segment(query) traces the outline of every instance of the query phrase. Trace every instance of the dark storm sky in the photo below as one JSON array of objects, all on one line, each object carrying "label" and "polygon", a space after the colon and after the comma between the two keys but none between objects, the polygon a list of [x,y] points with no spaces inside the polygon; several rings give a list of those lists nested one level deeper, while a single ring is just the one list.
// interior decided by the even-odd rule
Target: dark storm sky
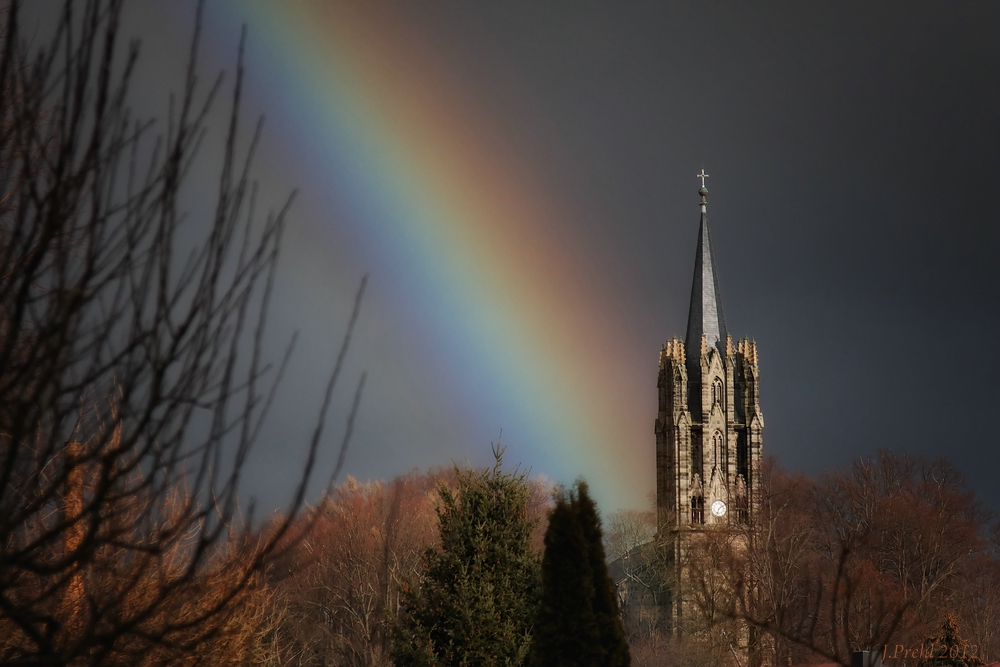
[{"label": "dark storm sky", "polygon": [[[694,175],[702,165],[710,175],[710,218],[727,322],[733,334],[754,336],[761,350],[767,451],[789,468],[815,473],[884,447],[932,457],[945,456],[960,466],[985,500],[999,508],[1000,439],[996,425],[1000,400],[1000,87],[1000,5],[993,3],[752,3],[722,2],[565,4],[522,2],[439,5],[421,19],[437,27],[442,50],[454,51],[468,71],[502,70],[554,130],[561,170],[553,177],[589,204],[591,233],[613,245],[639,307],[632,325],[653,350],[667,335],[683,335],[696,231]],[[663,289],[679,282],[685,290]]]},{"label": "dark storm sky", "polygon": [[[493,118],[488,128],[530,159],[534,184],[559,202],[572,202],[572,217],[545,233],[577,240],[587,249],[579,263],[620,335],[606,357],[629,371],[613,394],[626,397],[645,440],[629,446],[626,456],[652,458],[656,354],[664,338],[684,334],[697,229],[697,171],[709,172],[709,217],[727,325],[733,335],[755,337],[761,354],[765,450],[787,468],[816,474],[882,448],[951,460],[962,469],[986,504],[1000,509],[998,434],[1000,350],[1000,3],[985,2],[618,2],[496,2],[329,3],[330,34],[356,24],[337,17],[360,15],[376,43],[383,25],[402,30],[445,68],[458,89]],[[286,41],[268,39],[279,4],[209,2],[204,67],[231,68],[241,22],[248,23],[248,110],[267,114],[267,132],[258,163],[272,190],[301,186],[296,212],[307,229],[338,220],[325,228],[331,251],[293,230],[286,258],[294,275],[279,286],[276,338],[297,327],[305,346],[248,481],[266,505],[288,495],[275,490],[294,468],[286,443],[304,433],[333,354],[321,341],[339,336],[357,277],[369,270],[373,283],[349,372],[368,370],[371,382],[346,472],[365,479],[466,459],[483,463],[500,426],[522,464],[559,481],[572,481],[573,467],[550,467],[528,436],[518,441],[518,418],[505,414],[506,403],[468,391],[450,369],[462,365],[434,335],[435,309],[406,303],[405,277],[383,261],[350,207],[338,204],[337,176],[316,171],[294,101],[277,86]],[[145,40],[144,65],[153,76],[137,87],[141,105],[155,99],[158,83],[177,76],[194,8],[137,3],[129,8],[127,28]],[[607,511],[652,491],[651,476],[641,477],[632,496],[601,487],[583,466]],[[323,313],[300,294],[330,289]],[[409,351],[406,363],[391,355],[401,347]],[[321,16],[323,3],[302,4]],[[404,332],[425,331],[416,343]]]},{"label": "dark storm sky", "polygon": [[[602,184],[602,203],[618,219],[642,220],[620,239],[638,266],[658,268],[644,282],[651,330],[666,330],[666,315],[684,304],[656,302],[660,284],[688,278],[690,251],[661,256],[664,228],[652,192],[674,199],[693,189],[689,167],[704,164],[711,175],[710,215],[729,328],[756,337],[762,351],[768,451],[788,467],[814,472],[883,447],[954,460],[995,507],[1000,497],[992,480],[1000,467],[1000,441],[996,435],[1000,264],[1000,210],[997,203],[1000,156],[1000,18],[997,4],[884,3],[760,5],[693,3],[658,11],[595,10],[570,19],[555,12],[504,23],[507,34],[498,38],[547,103],[558,107],[571,126],[583,180]],[[524,38],[535,30],[547,33],[551,41]]]}]

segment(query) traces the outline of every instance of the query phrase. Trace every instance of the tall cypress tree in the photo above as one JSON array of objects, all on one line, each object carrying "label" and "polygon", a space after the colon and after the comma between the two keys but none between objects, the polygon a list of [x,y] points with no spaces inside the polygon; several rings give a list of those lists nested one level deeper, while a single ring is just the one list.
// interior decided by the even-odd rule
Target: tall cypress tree
[{"label": "tall cypress tree", "polygon": [[577,491],[574,504],[576,516],[579,523],[586,543],[594,590],[593,609],[600,633],[601,645],[605,653],[603,665],[607,667],[630,667],[630,654],[621,619],[616,590],[609,574],[604,551],[601,526],[595,503],[591,498],[587,484],[582,480],[577,483]]},{"label": "tall cypress tree", "polygon": [[502,472],[502,451],[496,448],[494,469],[483,473],[459,471],[457,492],[440,485],[441,505],[438,510],[441,544],[424,553],[425,576],[418,586],[404,585],[402,598],[403,614],[394,629],[392,656],[396,666],[435,667],[475,665],[489,667],[522,665],[530,645],[531,629],[539,593],[539,561],[529,546],[534,523],[528,519],[529,490],[525,475]]},{"label": "tall cypress tree", "polygon": [[534,667],[602,667],[604,657],[599,630],[593,608],[594,588],[586,540],[573,504],[572,494],[560,492],[550,516],[545,538],[545,551],[542,563],[542,594],[534,627],[530,663]]},{"label": "tall cypress tree", "polygon": [[572,492],[560,492],[551,515],[545,539],[545,552],[542,564],[542,592],[533,635],[530,663],[535,667],[629,667],[630,657],[618,610],[617,596],[606,566],[599,518],[585,482],[580,481]]}]

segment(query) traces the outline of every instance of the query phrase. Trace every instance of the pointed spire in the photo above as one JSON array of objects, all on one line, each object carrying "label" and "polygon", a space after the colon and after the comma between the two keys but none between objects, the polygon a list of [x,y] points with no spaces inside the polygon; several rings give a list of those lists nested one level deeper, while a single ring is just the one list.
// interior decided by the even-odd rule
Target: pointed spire
[{"label": "pointed spire", "polygon": [[[688,352],[688,366],[697,367],[699,363],[698,358],[694,356],[701,347],[700,343],[703,337],[708,347],[714,347],[723,353],[727,336],[717,275],[707,221],[707,189],[703,185],[699,191],[701,198],[701,214],[700,225],[685,347]],[[707,177],[702,170],[701,178]]]}]

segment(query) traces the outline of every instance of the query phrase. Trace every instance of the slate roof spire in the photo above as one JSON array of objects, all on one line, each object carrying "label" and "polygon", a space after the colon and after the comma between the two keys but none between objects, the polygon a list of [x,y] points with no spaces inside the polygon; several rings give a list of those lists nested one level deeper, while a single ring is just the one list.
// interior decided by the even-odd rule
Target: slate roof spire
[{"label": "slate roof spire", "polygon": [[727,335],[717,274],[711,246],[707,217],[707,189],[704,185],[704,180],[707,176],[702,169],[702,186],[699,191],[701,198],[701,209],[700,224],[685,346],[688,368],[698,368],[700,364],[701,342],[703,335],[708,347],[715,347],[724,354]]}]

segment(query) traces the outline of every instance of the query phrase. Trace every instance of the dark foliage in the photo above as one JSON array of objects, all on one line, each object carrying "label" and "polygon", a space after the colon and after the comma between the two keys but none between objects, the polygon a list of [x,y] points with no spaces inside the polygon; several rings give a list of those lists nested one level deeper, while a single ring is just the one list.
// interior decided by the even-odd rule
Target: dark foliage
[{"label": "dark foliage", "polygon": [[608,667],[628,667],[630,663],[629,651],[622,623],[615,586],[609,575],[603,544],[602,528],[595,503],[590,497],[587,484],[581,480],[577,485],[574,506],[587,548],[594,589],[593,608],[600,635],[600,642],[605,653],[604,664]]},{"label": "dark foliage", "polygon": [[600,525],[595,506],[588,493],[586,483],[579,482],[575,491],[558,494],[545,539],[545,552],[542,565],[542,595],[536,620],[531,652],[531,664],[538,667],[603,667],[607,665],[629,665],[630,661],[619,614],[616,595],[605,564]]}]

